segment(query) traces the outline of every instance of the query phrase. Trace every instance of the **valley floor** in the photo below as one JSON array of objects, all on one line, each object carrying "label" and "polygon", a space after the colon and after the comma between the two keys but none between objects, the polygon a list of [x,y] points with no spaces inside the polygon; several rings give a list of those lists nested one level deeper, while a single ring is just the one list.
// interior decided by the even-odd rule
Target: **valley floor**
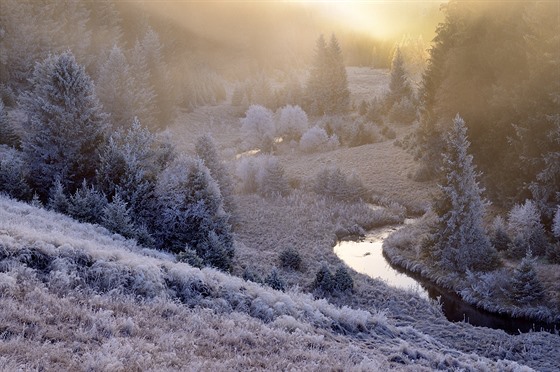
[{"label": "valley floor", "polygon": [[[560,370],[560,336],[539,332],[511,336],[502,331],[446,321],[438,305],[408,291],[395,289],[378,280],[353,272],[354,291],[326,296],[313,288],[316,271],[324,264],[332,271],[343,265],[332,250],[337,238],[360,229],[402,222],[407,212],[421,212],[429,201],[434,184],[416,183],[407,177],[414,169],[411,156],[388,140],[378,143],[307,155],[287,151],[277,155],[293,185],[300,185],[286,197],[264,198],[255,194],[236,194],[235,238],[236,252],[231,275],[208,268],[200,270],[176,261],[175,256],[141,247],[98,226],[80,223],[61,215],[0,196],[0,370],[79,370],[104,371],[155,370],[384,370],[549,371]],[[239,109],[225,104],[198,108],[191,113],[183,113],[169,130],[180,151],[193,152],[196,137],[210,132],[233,169],[239,140]],[[362,203],[335,202],[315,195],[305,185],[327,163],[359,174],[374,200],[385,208],[374,210]],[[286,293],[240,278],[247,269],[263,277],[275,269],[288,286]],[[368,80],[361,69],[349,73],[350,84],[359,84],[358,93],[365,97],[367,84],[386,84],[387,74],[376,72]],[[300,253],[303,262],[300,271],[280,267],[278,255],[288,247]],[[411,127],[395,126],[398,138],[402,138]]]}]

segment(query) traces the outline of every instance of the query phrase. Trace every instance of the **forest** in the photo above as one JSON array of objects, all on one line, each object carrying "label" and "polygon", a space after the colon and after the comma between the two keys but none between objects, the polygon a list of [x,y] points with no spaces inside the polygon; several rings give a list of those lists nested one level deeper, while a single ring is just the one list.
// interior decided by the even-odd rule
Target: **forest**
[{"label": "forest", "polygon": [[[481,2],[461,1],[411,3],[359,2],[218,3],[1,0],[0,5],[0,313],[0,369],[119,370],[251,369],[430,370],[557,370],[560,339],[560,7],[552,1]],[[343,241],[368,243],[382,233],[380,261],[425,287],[452,294],[444,298],[411,289],[399,289],[378,273],[362,272],[332,250]],[[453,295],[460,304],[503,319],[524,321],[528,328],[512,329],[468,319],[452,320],[444,303]]]}]

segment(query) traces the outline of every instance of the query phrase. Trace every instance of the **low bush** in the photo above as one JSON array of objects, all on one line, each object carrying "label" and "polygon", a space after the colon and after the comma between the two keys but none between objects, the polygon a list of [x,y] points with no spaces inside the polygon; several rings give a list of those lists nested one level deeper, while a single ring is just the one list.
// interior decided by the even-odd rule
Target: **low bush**
[{"label": "low bush", "polygon": [[285,291],[286,287],[286,285],[283,279],[281,278],[276,269],[273,269],[270,274],[266,277],[264,282],[273,289],[283,291]]},{"label": "low bush", "polygon": [[296,271],[301,269],[302,265],[302,260],[300,254],[292,248],[288,248],[281,252],[279,256],[280,265],[284,268],[288,268]]}]

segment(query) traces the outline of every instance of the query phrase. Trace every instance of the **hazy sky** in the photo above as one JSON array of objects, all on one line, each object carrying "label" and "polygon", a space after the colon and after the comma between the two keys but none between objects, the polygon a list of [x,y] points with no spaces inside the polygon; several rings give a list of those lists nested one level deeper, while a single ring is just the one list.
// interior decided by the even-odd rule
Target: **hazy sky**
[{"label": "hazy sky", "polygon": [[238,1],[218,0],[219,1],[149,1],[137,3],[139,5],[197,32],[213,38],[244,38],[240,35],[247,33],[255,33],[265,29],[293,29],[313,31],[324,31],[329,28],[334,30],[343,29],[362,33],[375,38],[399,38],[405,33],[423,34],[424,38],[431,39],[440,16],[439,7],[442,1],[403,1],[397,0],[387,1]]}]

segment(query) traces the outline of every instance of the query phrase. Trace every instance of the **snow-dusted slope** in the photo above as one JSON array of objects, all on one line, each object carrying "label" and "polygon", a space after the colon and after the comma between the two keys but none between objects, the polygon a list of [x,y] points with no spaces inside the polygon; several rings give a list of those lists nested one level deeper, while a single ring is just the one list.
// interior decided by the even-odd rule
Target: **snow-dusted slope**
[{"label": "snow-dusted slope", "polygon": [[199,270],[173,260],[172,256],[139,247],[99,227],[76,222],[67,217],[5,198],[0,196],[0,342],[0,369],[94,370],[283,369],[307,370],[340,368],[346,370],[424,369],[525,370],[522,366],[510,361],[495,361],[454,350],[409,326],[398,326],[384,314],[339,307],[298,292],[283,293],[210,269]]}]

